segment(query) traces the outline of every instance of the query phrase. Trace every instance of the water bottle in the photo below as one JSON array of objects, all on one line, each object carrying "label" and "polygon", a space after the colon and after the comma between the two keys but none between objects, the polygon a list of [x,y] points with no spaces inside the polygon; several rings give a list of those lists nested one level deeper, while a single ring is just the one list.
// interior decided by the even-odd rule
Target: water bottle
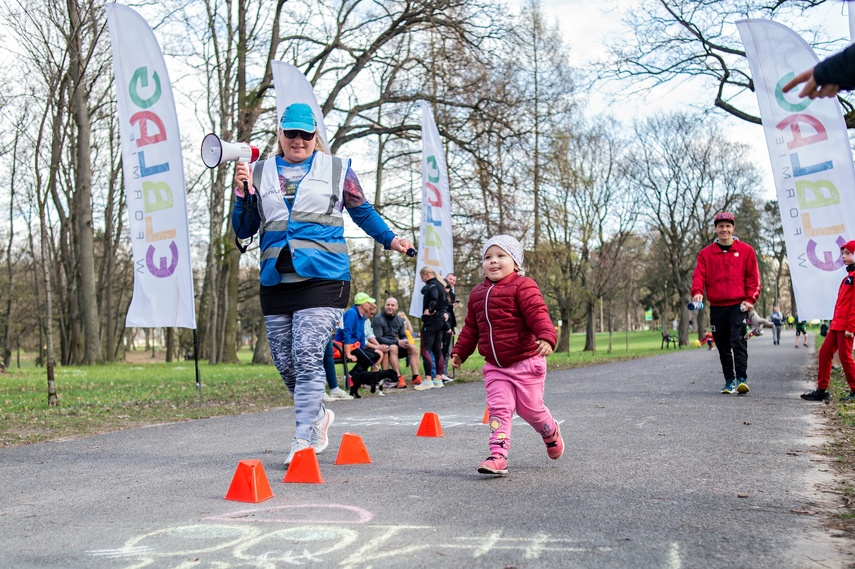
[{"label": "water bottle", "polygon": [[697,301],[699,302],[689,302],[687,306],[688,310],[691,311],[695,311],[700,310],[704,308],[704,305],[702,301]]}]

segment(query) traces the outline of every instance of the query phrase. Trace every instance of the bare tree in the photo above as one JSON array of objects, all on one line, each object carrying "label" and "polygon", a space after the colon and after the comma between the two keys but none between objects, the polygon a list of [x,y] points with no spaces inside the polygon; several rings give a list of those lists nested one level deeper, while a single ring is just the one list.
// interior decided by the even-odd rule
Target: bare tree
[{"label": "bare tree", "polygon": [[[591,125],[574,125],[557,138],[549,156],[551,184],[554,188],[546,203],[547,219],[552,228],[561,227],[561,232],[549,230],[550,252],[567,248],[572,252],[565,262],[552,267],[550,254],[540,264],[552,270],[559,269],[551,292],[562,307],[561,321],[569,316],[571,298],[559,299],[560,293],[572,293],[584,308],[586,335],[585,351],[596,351],[594,310],[597,302],[610,298],[621,282],[614,274],[619,268],[622,248],[632,232],[636,215],[634,199],[623,180],[624,172],[621,166],[623,145],[616,134],[620,128],[608,120]],[[561,284],[569,278],[575,286],[571,287]]]},{"label": "bare tree", "polygon": [[[825,4],[825,0],[642,0],[638,7],[627,11],[624,22],[633,33],[616,35],[610,49],[610,56],[598,69],[600,78],[621,80],[624,85],[635,83],[624,92],[631,93],[676,81],[701,79],[714,88],[708,89],[711,99],[700,104],[713,106],[746,121],[760,125],[753,97],[737,100],[739,93],[755,90],[743,46],[735,25],[737,20],[747,18],[765,18],[785,22],[818,47],[828,44],[828,40],[811,28],[805,14],[812,9]],[[848,128],[855,128],[855,107],[847,100],[841,98]]]},{"label": "bare tree", "polygon": [[784,277],[789,275],[789,268],[786,261],[786,243],[778,204],[777,200],[770,200],[765,203],[763,208],[761,225],[763,232],[761,236],[760,249],[767,255],[771,257],[772,279],[772,291],[773,305],[779,304],[781,296],[781,284]]},{"label": "bare tree", "polygon": [[688,343],[688,311],[686,306],[690,297],[691,277],[699,249],[709,243],[713,234],[712,219],[717,211],[731,209],[744,196],[751,195],[759,184],[759,177],[753,165],[748,162],[745,146],[726,141],[714,126],[705,126],[700,118],[685,114],[659,114],[634,126],[634,143],[625,170],[640,196],[642,218],[648,220],[649,229],[659,237],[653,240],[659,256],[667,261],[670,281],[676,289],[681,307],[679,322],[679,340],[682,346]]},{"label": "bare tree", "polygon": [[92,364],[102,361],[99,310],[97,302],[94,237],[92,214],[92,175],[90,159],[92,130],[89,102],[92,79],[86,77],[87,68],[96,52],[104,25],[99,5],[92,3],[81,4],[78,0],[66,0],[68,15],[67,41],[68,47],[70,113],[76,127],[70,140],[75,150],[74,161],[74,187],[70,202],[70,213],[73,225],[77,257],[76,275],[78,282],[78,305],[81,315],[83,334],[83,355],[81,363]]}]

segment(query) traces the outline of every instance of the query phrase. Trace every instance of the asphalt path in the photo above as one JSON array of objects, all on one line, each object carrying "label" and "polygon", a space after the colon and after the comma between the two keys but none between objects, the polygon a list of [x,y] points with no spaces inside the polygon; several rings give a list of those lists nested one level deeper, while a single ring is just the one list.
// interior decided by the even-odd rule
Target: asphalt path
[{"label": "asphalt path", "polygon": [[[802,401],[797,395],[811,387],[806,375],[815,358],[814,350],[794,349],[792,331],[775,347],[769,334],[750,340],[749,395],[719,395],[722,380],[716,352],[687,347],[642,360],[549,373],[546,402],[561,423],[568,449],[561,460],[550,461],[535,431],[515,418],[508,477],[486,477],[475,470],[488,453],[482,384],[456,384],[420,393],[410,390],[329,405],[337,414],[328,450],[318,457],[324,484],[283,483],[284,460],[293,430],[293,408],[162,425],[84,438],[0,449],[0,567],[84,567],[88,568],[207,567],[478,568],[619,568],[781,568],[842,567],[853,560],[841,552],[852,545],[820,525],[836,504],[818,489],[832,484],[830,465],[815,453],[825,441],[815,404]],[[261,459],[275,497],[257,504],[224,500],[239,460]],[[360,434],[373,462],[360,465],[334,465],[344,432]],[[415,436],[424,412],[438,413],[444,434],[441,438]]]}]

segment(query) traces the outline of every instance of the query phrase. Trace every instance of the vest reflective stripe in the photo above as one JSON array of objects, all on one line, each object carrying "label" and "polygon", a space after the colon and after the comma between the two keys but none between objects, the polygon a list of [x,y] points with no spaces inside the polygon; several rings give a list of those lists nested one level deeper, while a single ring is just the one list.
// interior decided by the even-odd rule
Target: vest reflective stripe
[{"label": "vest reflective stripe", "polygon": [[[343,186],[342,165],[342,160],[334,160],[332,166],[332,184],[334,189],[334,193],[333,197],[339,202],[342,198],[342,194],[340,190]],[[329,206],[329,208],[326,212],[327,214],[331,214],[336,203],[331,199]]]},{"label": "vest reflective stripe", "polygon": [[318,250],[347,255],[348,251],[346,243],[321,243],[312,241],[308,241],[296,239],[292,239],[288,242],[292,249],[297,249],[297,248]]},{"label": "vest reflective stripe", "polygon": [[[290,219],[295,221],[328,225],[339,226],[343,227],[344,223],[342,218],[333,218],[327,214],[292,211]],[[331,219],[333,223],[329,223]]]},{"label": "vest reflective stripe", "polygon": [[287,231],[288,224],[288,220],[283,220],[281,221],[271,221],[265,224],[265,231],[278,231],[283,232]]},{"label": "vest reflective stripe", "polygon": [[[270,286],[284,282],[294,282],[314,277],[350,281],[348,250],[344,237],[343,207],[342,200],[345,175],[351,161],[316,152],[309,171],[298,184],[291,212],[282,196],[278,172],[274,159],[265,160],[258,189],[262,226],[260,231],[261,241],[261,285]],[[283,277],[276,269],[276,261],[287,243],[296,274]]]},{"label": "vest reflective stripe", "polygon": [[271,259],[276,260],[278,259],[279,255],[283,248],[281,247],[269,247],[269,248],[261,252],[260,261],[263,261]]}]

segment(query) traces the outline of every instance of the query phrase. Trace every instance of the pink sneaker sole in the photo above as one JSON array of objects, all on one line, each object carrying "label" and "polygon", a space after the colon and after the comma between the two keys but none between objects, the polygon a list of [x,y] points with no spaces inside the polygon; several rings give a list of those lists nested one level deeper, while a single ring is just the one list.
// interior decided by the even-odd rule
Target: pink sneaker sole
[{"label": "pink sneaker sole", "polygon": [[478,470],[479,473],[484,474],[505,475],[508,473],[507,466],[507,460],[502,457],[490,457],[479,465]]}]

